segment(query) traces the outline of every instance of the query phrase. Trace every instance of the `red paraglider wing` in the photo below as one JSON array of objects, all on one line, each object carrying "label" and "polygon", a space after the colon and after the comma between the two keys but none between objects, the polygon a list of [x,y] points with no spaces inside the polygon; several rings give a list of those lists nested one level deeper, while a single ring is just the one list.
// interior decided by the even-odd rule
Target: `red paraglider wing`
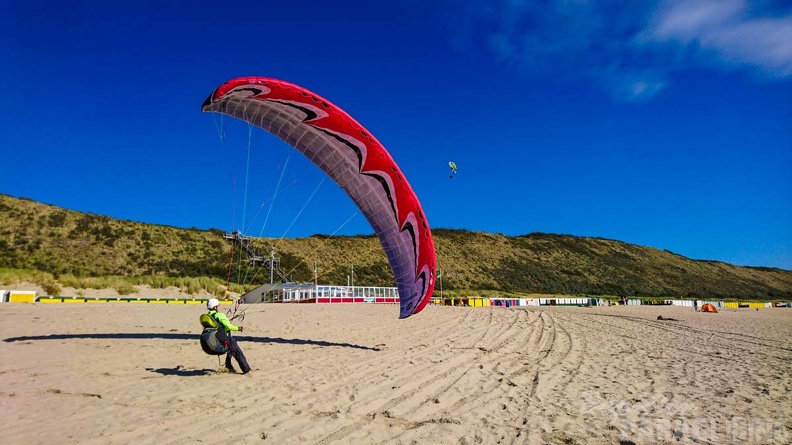
[{"label": "red paraglider wing", "polygon": [[203,102],[202,111],[223,113],[257,126],[277,136],[299,151],[322,170],[346,192],[370,223],[388,257],[400,297],[400,319],[422,311],[432,295],[435,283],[436,257],[431,231],[416,195],[389,153],[367,130],[345,112],[325,99],[301,87],[281,80],[259,77],[245,77],[232,80],[220,86]]}]

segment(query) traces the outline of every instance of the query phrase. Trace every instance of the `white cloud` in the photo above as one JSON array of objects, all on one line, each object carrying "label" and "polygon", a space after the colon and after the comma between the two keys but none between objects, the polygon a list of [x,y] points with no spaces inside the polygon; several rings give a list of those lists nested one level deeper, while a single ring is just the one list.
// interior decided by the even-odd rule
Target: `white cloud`
[{"label": "white cloud", "polygon": [[649,27],[638,37],[638,41],[644,43],[663,43],[677,45],[692,45],[710,53],[701,56],[714,57],[714,61],[723,65],[736,65],[753,67],[770,76],[780,78],[792,76],[792,15],[777,17],[758,15],[752,15],[746,0],[700,0],[698,1],[670,1],[665,3],[656,11]]},{"label": "white cloud", "polygon": [[782,15],[771,0],[762,0],[749,5],[746,0],[669,0],[660,2],[649,0],[634,0],[627,2],[612,0],[589,1],[583,0],[496,0],[485,2],[475,0],[469,3],[455,2],[456,17],[465,17],[464,23],[455,23],[454,28],[460,35],[455,36],[455,42],[466,42],[470,45],[484,45],[496,60],[529,75],[552,75],[556,77],[583,77],[608,89],[617,100],[642,100],[653,97],[670,85],[674,74],[690,68],[706,66],[712,68],[746,67],[774,79],[792,77],[792,15]]},{"label": "white cloud", "polygon": [[650,34],[663,38],[678,38],[684,40],[693,40],[703,29],[720,25],[727,22],[744,8],[741,0],[708,1],[694,0],[686,2],[667,2],[655,12]]},{"label": "white cloud", "polygon": [[660,71],[650,70],[639,71],[635,70],[626,70],[622,67],[613,67],[606,69],[594,76],[595,80],[611,93],[615,100],[627,102],[644,101],[650,99],[661,92],[667,86],[668,82],[665,73]]},{"label": "white cloud", "polygon": [[619,85],[626,90],[619,96],[629,101],[645,99],[651,98],[662,90],[666,85],[666,80],[652,80],[641,78]]}]

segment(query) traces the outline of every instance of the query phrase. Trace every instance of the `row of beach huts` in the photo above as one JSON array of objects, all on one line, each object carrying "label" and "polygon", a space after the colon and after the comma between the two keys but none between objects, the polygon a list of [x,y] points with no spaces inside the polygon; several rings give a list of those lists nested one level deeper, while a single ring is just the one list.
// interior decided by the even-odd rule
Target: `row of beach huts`
[{"label": "row of beach huts", "polygon": [[[756,302],[680,299],[651,299],[623,298],[619,301],[605,298],[574,298],[566,297],[526,298],[470,297],[459,297],[443,298],[435,297],[430,300],[431,305],[474,307],[518,307],[541,306],[607,306],[625,304],[629,306],[648,305],[668,305],[690,307],[701,307],[705,304],[710,304],[718,309],[727,308],[757,308],[792,307],[792,302],[786,301]],[[110,302],[176,304],[204,304],[207,299],[179,299],[124,297],[109,297],[105,298],[72,296],[38,296],[36,291],[0,290],[0,302],[21,303],[103,303]],[[375,298],[340,298],[313,298],[308,301],[295,300],[281,301],[284,302],[329,304],[342,303],[398,303],[398,297],[385,299]],[[221,304],[231,304],[231,300],[221,300]]]},{"label": "row of beach huts", "polygon": [[[142,303],[165,304],[205,304],[208,299],[172,298],[150,298],[128,297],[92,297],[70,296],[38,296],[36,291],[12,291],[0,290],[0,303],[108,303]],[[221,300],[220,305],[225,304],[229,305],[234,302],[230,300]]]},{"label": "row of beach huts", "polygon": [[625,304],[629,306],[652,305],[668,305],[690,307],[696,306],[701,307],[705,304],[710,304],[719,309],[726,308],[757,308],[792,307],[792,302],[786,301],[760,302],[753,301],[751,302],[685,299],[622,299],[621,301],[601,298],[504,298],[462,297],[464,298],[433,298],[430,304],[450,306],[485,307],[489,306],[510,307],[539,306],[607,306]]}]

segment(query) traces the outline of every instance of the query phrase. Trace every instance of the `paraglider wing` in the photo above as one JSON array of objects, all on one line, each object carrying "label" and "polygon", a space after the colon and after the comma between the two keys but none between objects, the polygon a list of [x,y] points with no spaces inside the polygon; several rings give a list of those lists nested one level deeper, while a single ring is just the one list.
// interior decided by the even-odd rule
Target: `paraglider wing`
[{"label": "paraglider wing", "polygon": [[457,167],[455,163],[456,162],[450,161],[448,164],[451,169],[451,173],[450,178],[454,178],[453,177],[457,172]]},{"label": "paraglider wing", "polygon": [[346,192],[369,222],[377,235],[390,263],[400,297],[400,319],[422,311],[432,295],[435,283],[436,257],[431,231],[416,195],[389,153],[368,131],[344,111],[323,98],[299,86],[277,79],[258,77],[244,77],[229,81],[218,88],[207,98],[201,111],[222,113],[255,125],[277,136],[299,151],[322,170]]}]

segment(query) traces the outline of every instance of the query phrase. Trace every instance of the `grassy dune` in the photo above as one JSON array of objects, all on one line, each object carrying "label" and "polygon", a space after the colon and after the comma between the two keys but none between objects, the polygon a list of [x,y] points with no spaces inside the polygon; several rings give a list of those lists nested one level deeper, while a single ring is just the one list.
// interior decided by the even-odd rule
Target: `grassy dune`
[{"label": "grassy dune", "polygon": [[[660,297],[670,296],[730,299],[792,299],[792,271],[770,268],[737,266],[715,261],[693,260],[669,251],[607,239],[538,233],[516,236],[436,228],[433,232],[437,251],[438,267],[442,270],[444,294],[509,295],[531,293],[581,295],[618,295]],[[177,228],[115,219],[104,216],[72,211],[22,198],[0,195],[0,269],[0,281],[7,283],[23,279],[39,283],[46,289],[61,286],[80,288],[112,287],[121,294],[132,291],[137,284],[158,287],[176,286],[189,292],[204,290],[216,295],[222,294],[227,283],[237,292],[269,281],[269,270],[252,267],[223,237],[224,231]],[[254,243],[265,253],[274,245],[281,264],[293,281],[313,281],[313,266],[317,265],[319,282],[344,285],[353,264],[356,285],[394,286],[389,265],[377,238],[372,235],[334,237],[315,235],[307,238],[287,239],[255,239]]]}]

